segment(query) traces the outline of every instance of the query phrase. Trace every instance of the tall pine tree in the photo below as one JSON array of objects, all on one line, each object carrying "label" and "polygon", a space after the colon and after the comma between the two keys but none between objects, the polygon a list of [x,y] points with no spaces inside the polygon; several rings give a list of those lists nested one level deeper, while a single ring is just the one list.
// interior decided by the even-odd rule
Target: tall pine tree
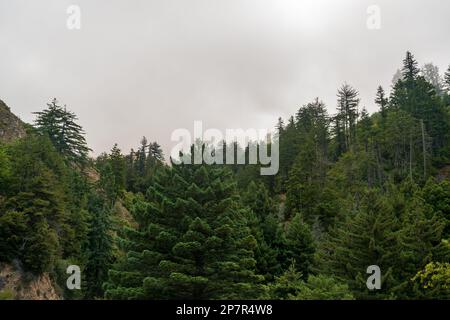
[{"label": "tall pine tree", "polygon": [[247,225],[245,209],[240,206],[235,184],[226,169],[207,166],[188,166],[183,165],[170,168],[162,168],[146,194],[146,200],[136,202],[132,213],[140,226],[135,230],[129,230],[123,244],[128,252],[126,259],[111,271],[109,280],[106,285],[106,297],[117,299],[210,299],[258,298],[261,289],[258,283],[264,277],[255,275],[255,266],[254,251],[257,244]]}]

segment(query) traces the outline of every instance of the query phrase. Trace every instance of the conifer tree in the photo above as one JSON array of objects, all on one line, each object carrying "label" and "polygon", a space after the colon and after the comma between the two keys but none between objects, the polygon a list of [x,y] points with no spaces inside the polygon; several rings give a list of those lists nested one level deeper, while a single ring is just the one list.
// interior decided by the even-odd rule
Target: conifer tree
[{"label": "conifer tree", "polygon": [[[241,198],[244,205],[248,206],[255,216],[250,221],[254,220],[251,228],[252,234],[257,241],[258,246],[255,252],[256,265],[258,273],[264,275],[267,280],[272,280],[274,275],[278,274],[281,268],[280,261],[283,257],[283,253],[281,252],[284,248],[282,233],[276,214],[276,209],[267,189],[262,182],[256,183],[253,180],[248,186],[246,191]],[[249,216],[252,217],[251,213]]]},{"label": "conifer tree", "polygon": [[111,234],[110,208],[107,201],[95,193],[91,193],[89,198],[88,209],[91,214],[90,229],[88,235],[87,242],[86,257],[87,261],[83,272],[85,281],[87,284],[84,294],[86,298],[90,299],[103,297],[104,292],[102,287],[108,276],[108,271],[113,261],[112,248],[113,241]]},{"label": "conifer tree", "polygon": [[375,103],[379,106],[382,119],[383,122],[383,124],[387,116],[387,106],[389,101],[385,94],[385,92],[382,86],[379,86],[377,89]]},{"label": "conifer tree", "polygon": [[419,188],[414,185],[410,187],[412,195],[408,196],[408,190],[403,189],[401,194],[405,196],[405,207],[401,217],[402,228],[399,233],[399,254],[396,261],[397,267],[394,273],[398,283],[392,290],[398,298],[417,298],[420,292],[415,291],[411,280],[418,270],[422,269],[429,263],[434,261],[443,262],[449,261],[450,257],[450,249],[441,241],[443,231],[445,227],[445,221],[429,208],[425,204],[422,198],[420,190],[413,192]]},{"label": "conifer tree", "polygon": [[69,111],[64,107],[59,106],[57,100],[53,99],[51,103],[47,104],[48,108],[42,111],[33,113],[37,115],[37,118],[35,124],[39,130],[41,132],[49,137],[57,151],[64,155],[69,161],[83,163],[87,160],[88,152],[91,150],[87,146],[82,127],[76,123],[77,117],[74,113]]},{"label": "conifer tree", "polygon": [[279,116],[278,121],[276,127],[277,132],[277,136],[278,138],[282,135],[284,130],[284,125],[285,127],[283,119],[280,117]]},{"label": "conifer tree", "polygon": [[403,78],[405,81],[410,83],[417,79],[418,74],[419,76],[420,70],[418,67],[418,63],[415,59],[413,54],[409,51],[407,51],[405,59],[403,61],[402,74]]},{"label": "conifer tree", "polygon": [[447,152],[445,147],[448,143],[449,121],[449,116],[444,107],[443,100],[437,95],[433,85],[426,81],[423,77],[418,75],[420,70],[417,67],[417,62],[409,51],[404,61],[403,73],[404,75],[404,80],[397,82],[391,94],[390,103],[390,108],[396,109],[400,109],[409,113],[419,121],[423,121],[425,126],[424,129],[428,135],[432,138],[433,161],[438,165],[443,165],[447,160]]},{"label": "conifer tree", "polygon": [[154,182],[147,192],[145,202],[139,201],[134,204],[133,215],[140,226],[135,230],[129,230],[123,242],[128,251],[126,259],[111,271],[106,287],[106,297],[118,299],[135,299],[139,298],[162,299],[208,299],[257,298],[261,292],[258,283],[264,278],[255,274],[255,266],[254,251],[256,247],[256,240],[250,233],[245,216],[245,211],[240,205],[235,186],[230,174],[225,168],[181,165],[160,169]]},{"label": "conifer tree", "polygon": [[[396,258],[397,241],[396,234],[400,227],[395,213],[386,200],[374,191],[368,191],[357,211],[349,214],[333,227],[325,240],[319,246],[317,255],[319,270],[324,274],[329,274],[341,281],[348,284],[357,297],[379,297],[384,298],[390,295],[389,290],[395,283],[391,277],[392,269]],[[382,279],[382,290],[370,293],[366,286],[366,268],[372,265],[377,265],[383,270]]]},{"label": "conifer tree", "polygon": [[117,144],[114,144],[113,148],[112,148],[110,156],[111,168],[113,172],[115,184],[117,189],[117,193],[125,189],[126,180],[125,173],[126,175],[125,168],[126,165],[124,157],[122,154],[120,149],[119,149]]},{"label": "conifer tree", "polygon": [[350,149],[355,139],[356,131],[356,123],[358,116],[358,107],[359,103],[358,92],[353,88],[347,84],[344,84],[338,91],[338,113],[340,122],[343,129],[343,133],[345,138],[345,145],[346,151]]},{"label": "conifer tree", "polygon": [[304,222],[301,215],[297,213],[287,227],[286,232],[286,243],[287,251],[286,256],[291,262],[295,261],[296,270],[301,273],[304,278],[307,279],[312,267],[315,248],[314,240],[309,226]]},{"label": "conifer tree", "polygon": [[445,90],[446,88],[448,94],[450,94],[450,65],[446,72],[444,76],[444,82]]},{"label": "conifer tree", "polygon": [[149,148],[148,156],[153,159],[157,162],[164,162],[164,155],[160,145],[156,142],[152,142],[154,143],[150,143]]},{"label": "conifer tree", "polygon": [[0,145],[0,196],[4,192],[5,192],[7,188],[6,187],[11,175],[11,171],[10,160],[5,150],[1,144]]}]

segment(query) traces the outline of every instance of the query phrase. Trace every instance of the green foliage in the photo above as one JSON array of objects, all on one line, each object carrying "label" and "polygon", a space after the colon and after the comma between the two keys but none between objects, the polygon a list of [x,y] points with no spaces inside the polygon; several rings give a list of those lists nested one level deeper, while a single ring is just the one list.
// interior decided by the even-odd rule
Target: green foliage
[{"label": "green foliage", "polygon": [[[148,143],[147,137],[143,137],[140,143],[140,146],[137,151],[131,150],[130,154],[129,154],[124,157],[125,165],[125,180],[126,190],[134,192],[140,192],[145,193],[147,188],[152,182],[153,177],[158,168],[162,166],[164,162],[164,156],[161,148],[157,142]],[[121,182],[122,176],[121,171],[114,169],[115,173],[120,172],[119,177]],[[121,170],[122,164],[117,166]]]},{"label": "green foliage", "polygon": [[266,280],[273,280],[274,275],[278,275],[281,270],[281,264],[283,257],[283,251],[285,246],[281,228],[278,220],[276,216],[276,209],[267,189],[263,183],[259,183],[251,182],[248,186],[246,191],[242,197],[242,202],[252,210],[247,215],[248,224],[252,234],[257,241],[257,246],[255,250],[256,268],[258,273],[264,275]]},{"label": "green foliage", "polygon": [[423,198],[428,205],[431,206],[431,210],[439,217],[445,221],[445,227],[443,233],[443,238],[448,240],[450,237],[450,180],[444,180],[440,182],[437,182],[432,179],[429,179],[423,189]]},{"label": "green foliage", "polygon": [[[386,291],[392,284],[391,269],[395,265],[397,242],[396,237],[399,227],[399,222],[393,209],[388,203],[385,198],[379,195],[374,191],[369,191],[365,195],[357,209],[353,212],[349,213],[340,220],[336,224],[330,231],[325,240],[319,244],[317,256],[319,271],[324,274],[333,276],[337,279],[347,284],[357,297],[365,297],[374,298],[375,296],[386,297]],[[369,265],[378,265],[383,271],[382,290],[372,294],[366,289],[365,273]]]},{"label": "green foliage", "polygon": [[444,78],[444,82],[445,88],[447,91],[447,93],[450,93],[450,65],[446,72]]},{"label": "green foliage", "polygon": [[111,222],[110,213],[111,209],[108,205],[108,201],[103,200],[96,192],[89,195],[88,208],[92,215],[89,232],[87,236],[86,262],[83,274],[86,282],[85,294],[85,298],[91,299],[101,297],[103,297],[103,284],[107,279],[108,275],[108,271],[113,261],[113,254],[112,250],[113,242],[112,236],[110,232],[111,228]]},{"label": "green foliage", "polygon": [[424,296],[424,298],[431,299],[450,299],[450,263],[437,263],[431,262],[427,264],[423,270],[418,272],[414,278],[412,279],[420,289]]},{"label": "green foliage", "polygon": [[81,163],[86,162],[88,154],[90,150],[87,146],[84,136],[84,132],[81,126],[76,123],[78,119],[74,113],[66,110],[66,107],[59,106],[57,100],[53,99],[51,103],[47,104],[48,108],[42,111],[36,112],[37,117],[35,124],[39,131],[48,136],[58,152],[62,154],[70,161]]},{"label": "green foliage", "polygon": [[298,272],[294,262],[292,262],[285,272],[281,275],[275,278],[275,281],[269,285],[269,292],[272,299],[282,300],[286,300],[290,299],[298,294],[300,288],[303,284],[302,277],[302,273]]},{"label": "green foliage", "polygon": [[272,299],[293,300],[353,300],[354,298],[347,285],[340,283],[333,278],[321,275],[317,276],[311,275],[307,278],[307,282],[302,280],[302,275],[297,270],[293,262],[288,269],[280,276],[276,278],[273,284],[269,285],[269,292]]},{"label": "green foliage", "polygon": [[321,275],[317,276],[309,275],[307,282],[303,283],[297,290],[296,295],[289,297],[293,300],[355,300],[347,285],[337,282],[334,278]]},{"label": "green foliage", "polygon": [[3,300],[13,300],[14,298],[14,293],[10,290],[4,290],[0,291],[0,301]]},{"label": "green foliage", "polygon": [[287,227],[286,234],[286,246],[287,251],[286,255],[289,260],[294,261],[298,272],[299,272],[306,277],[308,276],[312,265],[315,248],[314,240],[312,236],[310,228],[303,220],[302,216],[297,213]]},{"label": "green foliage", "polygon": [[347,84],[344,84],[338,91],[338,113],[335,118],[336,124],[334,135],[338,141],[339,148],[336,150],[338,156],[352,148],[356,137],[356,124],[358,116],[358,108],[359,104],[358,91]]},{"label": "green foliage", "polygon": [[[318,98],[302,107],[286,121],[278,120],[276,138],[280,148],[280,171],[276,177],[260,177],[260,165],[165,165],[161,146],[143,137],[138,148],[124,155],[116,143],[110,152],[88,161],[88,148],[76,115],[52,101],[44,111],[37,112],[36,129],[28,125],[26,137],[6,145],[0,144],[0,261],[17,261],[28,271],[35,273],[49,272],[63,289],[67,275],[64,269],[70,264],[81,265],[83,291],[62,290],[65,298],[162,299],[255,299],[259,298],[311,300],[322,299],[449,299],[449,268],[450,196],[449,168],[450,150],[450,68],[446,73],[442,87],[437,68],[430,64],[420,70],[414,57],[409,51],[388,98],[383,88],[378,86],[375,99],[380,111],[371,115],[359,105],[358,91],[345,83],[338,91],[337,114],[330,116]],[[381,290],[367,290],[367,266],[376,265],[381,269]],[[242,151],[248,159],[250,147],[223,142],[224,147]],[[0,298],[11,298],[10,294],[2,292]],[[192,148],[211,148],[198,143]]]},{"label": "green foliage", "polygon": [[8,156],[7,155],[5,148],[0,144],[0,194],[6,191],[6,187],[11,174],[10,170],[10,160]]},{"label": "green foliage", "polygon": [[5,199],[0,202],[0,237],[2,241],[0,257],[6,261],[18,258],[23,264],[25,269],[38,273],[52,270],[58,258],[62,256],[81,256],[83,244],[87,231],[87,213],[83,208],[83,201],[86,185],[83,177],[66,164],[63,158],[55,149],[48,138],[31,134],[25,138],[7,147],[6,152],[9,159],[15,159],[10,164],[10,174],[8,187],[4,195]]},{"label": "green foliage", "polygon": [[147,193],[145,201],[138,200],[134,205],[133,214],[140,227],[128,230],[123,243],[128,252],[126,259],[111,271],[109,280],[105,286],[107,298],[132,299],[142,298],[161,299],[209,299],[256,298],[260,295],[262,287],[258,284],[263,278],[254,274],[255,267],[254,250],[258,244],[248,228],[244,209],[240,207],[235,185],[226,170],[208,166],[176,166],[171,168],[161,168]]}]

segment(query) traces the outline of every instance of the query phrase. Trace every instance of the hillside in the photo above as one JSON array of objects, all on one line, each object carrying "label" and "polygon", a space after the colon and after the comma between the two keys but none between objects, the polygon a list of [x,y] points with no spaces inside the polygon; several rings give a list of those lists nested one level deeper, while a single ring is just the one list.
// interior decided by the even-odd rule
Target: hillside
[{"label": "hillside", "polygon": [[24,124],[18,117],[11,112],[9,107],[0,99],[0,142],[10,142],[15,139],[23,137],[26,133],[25,129]]},{"label": "hillside", "polygon": [[33,275],[22,270],[18,265],[14,266],[13,264],[0,264],[0,300],[16,299],[23,300],[60,300],[61,298],[57,292],[48,273],[44,273],[40,275]]}]

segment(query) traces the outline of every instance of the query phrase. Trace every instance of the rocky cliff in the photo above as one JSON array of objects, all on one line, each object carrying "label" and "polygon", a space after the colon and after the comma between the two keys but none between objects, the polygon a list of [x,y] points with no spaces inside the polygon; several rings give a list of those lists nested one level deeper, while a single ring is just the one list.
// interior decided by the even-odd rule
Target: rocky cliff
[{"label": "rocky cliff", "polygon": [[16,116],[12,113],[7,105],[0,99],[0,142],[10,142],[15,139],[25,136],[26,132],[24,123]]},{"label": "rocky cliff", "polygon": [[61,296],[57,292],[48,274],[46,273],[36,276],[23,272],[20,267],[9,264],[0,264],[0,300],[18,299],[21,300],[60,300]]}]

